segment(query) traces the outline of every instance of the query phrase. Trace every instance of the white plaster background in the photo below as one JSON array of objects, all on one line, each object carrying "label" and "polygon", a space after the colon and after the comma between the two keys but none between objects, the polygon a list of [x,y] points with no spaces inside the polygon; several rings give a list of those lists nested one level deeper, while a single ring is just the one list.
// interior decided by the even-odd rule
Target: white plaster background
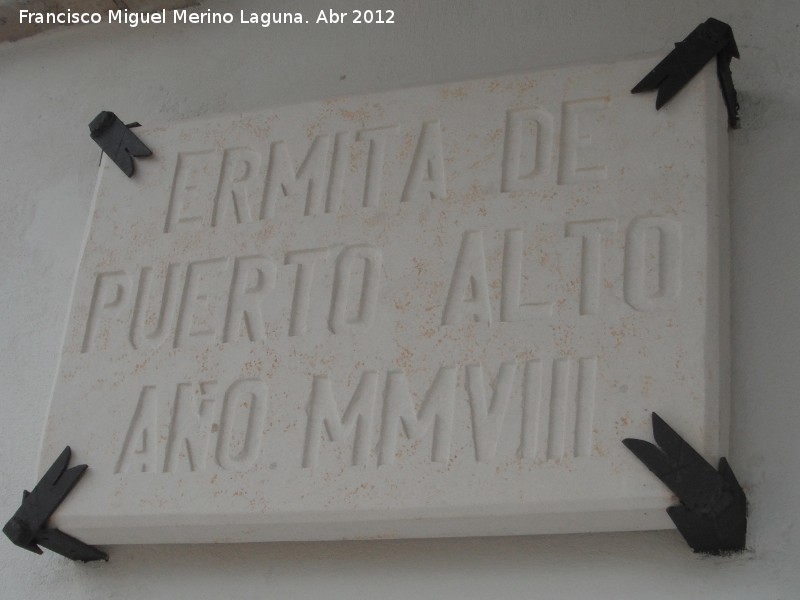
[{"label": "white plaster background", "polygon": [[[0,598],[315,598],[657,598],[794,599],[800,594],[800,458],[796,432],[800,424],[800,109],[800,2],[658,0],[462,1],[393,0],[379,7],[395,9],[398,23],[392,27],[340,25],[258,26],[95,26],[63,29],[0,47],[0,409],[4,435],[0,436],[0,522],[12,516],[24,488],[33,485],[38,449],[100,154],[88,135],[88,121],[102,109],[112,109],[124,119],[152,123],[365,92],[480,77],[576,62],[595,62],[668,51],[698,23],[711,15],[732,24],[743,57],[732,66],[742,108],[742,129],[731,134],[733,242],[733,375],[731,464],[750,495],[749,551],[732,559],[694,556],[676,532],[369,542],[112,547],[111,562],[84,566],[50,554],[38,558],[0,539]],[[262,1],[204,2],[217,10],[301,10],[310,16],[331,3],[305,0]],[[373,3],[341,0],[332,7],[347,11]]]}]

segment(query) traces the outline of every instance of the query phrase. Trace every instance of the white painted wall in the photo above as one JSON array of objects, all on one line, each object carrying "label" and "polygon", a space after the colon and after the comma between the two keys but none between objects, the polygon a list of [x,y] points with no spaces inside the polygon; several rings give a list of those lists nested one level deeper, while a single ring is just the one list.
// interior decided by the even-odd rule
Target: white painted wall
[{"label": "white painted wall", "polygon": [[[676,532],[470,539],[329,543],[114,547],[109,564],[80,565],[50,554],[38,558],[0,539],[0,598],[316,598],[704,598],[789,600],[800,596],[800,453],[795,432],[800,425],[800,314],[800,168],[800,2],[618,0],[506,1],[501,2],[393,0],[380,6],[396,10],[397,26],[276,26],[268,28],[227,26],[84,27],[59,31],[0,46],[0,383],[4,436],[0,437],[0,522],[14,514],[22,489],[33,484],[38,448],[96,172],[99,151],[89,138],[87,124],[100,109],[113,109],[124,119],[152,123],[363,92],[527,70],[572,62],[592,62],[666,51],[708,15],[732,24],[743,58],[732,66],[742,105],[742,128],[731,136],[733,240],[733,423],[729,458],[749,493],[751,514],[747,553],[730,559],[693,556]],[[323,2],[289,0],[266,2],[206,2],[236,13],[241,8],[299,10],[314,15]],[[342,0],[334,7],[344,11],[371,4]]]}]

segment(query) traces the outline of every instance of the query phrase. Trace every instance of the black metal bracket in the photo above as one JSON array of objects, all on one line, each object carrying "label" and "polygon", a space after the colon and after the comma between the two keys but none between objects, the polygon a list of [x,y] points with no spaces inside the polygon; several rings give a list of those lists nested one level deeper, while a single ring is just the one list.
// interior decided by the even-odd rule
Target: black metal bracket
[{"label": "black metal bracket", "polygon": [[747,502],[745,494],[724,457],[720,459],[718,472],[654,412],[652,413],[653,435],[659,447],[647,441],[628,438],[623,440],[623,444],[637,456],[680,500],[680,504],[667,509],[667,513],[692,549],[696,552],[719,555],[725,553],[742,551],[745,547],[747,516]]},{"label": "black metal bracket", "polygon": [[675,43],[675,49],[666,57],[632,89],[631,94],[658,89],[656,104],[657,111],[683,88],[712,58],[717,57],[717,73],[727,110],[729,126],[734,129],[739,128],[738,111],[739,107],[730,69],[731,58],[739,58],[739,52],[730,25],[713,18],[709,19],[697,26],[683,41]]},{"label": "black metal bracket", "polygon": [[54,528],[45,527],[49,518],[74,487],[87,469],[87,465],[79,465],[66,469],[72,452],[68,445],[31,492],[24,491],[22,504],[11,519],[4,526],[3,531],[13,543],[32,552],[39,554],[43,553],[39,545],[73,560],[87,562],[99,560],[108,560],[108,555],[104,552]]},{"label": "black metal bracket", "polygon": [[139,125],[135,123],[126,126],[112,111],[102,111],[89,123],[90,136],[127,176],[131,177],[134,172],[134,164],[133,157],[144,157],[149,156],[153,153],[129,128]]}]

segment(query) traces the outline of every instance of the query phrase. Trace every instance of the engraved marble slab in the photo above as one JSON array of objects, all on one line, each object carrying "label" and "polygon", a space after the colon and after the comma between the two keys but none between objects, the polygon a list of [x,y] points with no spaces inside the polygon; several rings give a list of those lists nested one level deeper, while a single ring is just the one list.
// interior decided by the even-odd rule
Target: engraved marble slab
[{"label": "engraved marble slab", "polygon": [[712,459],[725,450],[727,423],[726,130],[724,108],[712,65],[658,113],[652,95],[631,96],[629,89],[656,63],[649,59],[403,90],[136,129],[155,156],[136,162],[136,176],[129,180],[105,158],[101,167],[43,442],[42,469],[68,444],[91,469],[54,517],[56,526],[96,544],[491,535],[660,528],[672,526],[663,510],[671,495],[619,442],[624,436],[651,439],[650,412],[657,411],[703,454]]}]

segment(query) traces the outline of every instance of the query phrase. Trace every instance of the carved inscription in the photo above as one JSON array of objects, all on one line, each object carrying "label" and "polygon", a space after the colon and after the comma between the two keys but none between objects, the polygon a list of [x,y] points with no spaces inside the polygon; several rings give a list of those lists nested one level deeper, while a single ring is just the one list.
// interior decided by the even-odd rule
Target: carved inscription
[{"label": "carved inscription", "polygon": [[158,155],[129,180],[106,160],[101,166],[41,452],[43,473],[68,443],[93,472],[57,514],[64,529],[97,543],[253,541],[572,532],[664,527],[669,492],[647,483],[619,439],[647,437],[651,412],[669,412],[676,427],[706,456],[725,454],[726,389],[725,155],[725,112],[712,65],[692,80],[669,110],[653,111],[651,102],[629,93],[630,85],[653,65],[642,59],[310,102],[142,128],[138,134]]},{"label": "carved inscription", "polygon": [[[423,439],[430,433],[430,461],[449,461],[460,369],[469,412],[475,461],[493,462],[501,436],[509,435],[504,419],[515,384],[520,386],[522,402],[519,426],[517,456],[525,459],[556,460],[565,456],[586,457],[591,455],[597,357],[502,363],[493,379],[477,364],[441,366],[417,407],[411,400],[408,377],[401,371],[365,371],[342,410],[329,377],[323,373],[312,377],[301,465],[315,468],[325,442],[352,442],[351,466],[395,464],[398,439]],[[98,273],[81,349],[88,352],[113,333],[113,325],[128,322],[130,345],[137,350],[170,342],[175,349],[208,343],[261,342],[267,339],[267,325],[274,330],[270,296],[279,278],[294,270],[294,285],[289,321],[282,326],[286,338],[322,333],[309,329],[309,313],[320,302],[312,297],[313,284],[321,269],[332,270],[332,284],[327,305],[327,334],[366,332],[374,324],[380,300],[383,253],[379,247],[361,244],[336,248],[295,249],[276,259],[258,255],[169,264],[164,268],[142,266],[137,274],[119,271]],[[222,395],[216,382],[177,383],[174,393],[143,386],[117,464],[117,471],[170,472],[216,468],[242,470],[257,464],[269,401],[265,382],[242,379],[231,384]],[[513,322],[551,319],[557,298],[523,300],[521,283],[525,267],[525,229],[516,228],[503,231],[499,312],[493,306],[483,229],[463,232],[446,293],[441,300],[441,327],[473,323]],[[681,226],[670,217],[640,217],[627,224],[622,258],[625,301],[636,311],[653,311],[678,297],[681,285]],[[565,222],[564,237],[579,240],[578,305],[579,315],[599,315],[603,305],[603,251],[619,228],[618,218]],[[429,201],[443,196],[439,124],[426,123],[402,200],[424,193]],[[245,182],[257,159],[241,150],[223,155],[221,188],[235,218],[254,215]],[[318,151],[313,149],[293,175],[286,149],[275,172],[286,195],[302,180],[309,186],[305,214],[312,214],[323,206],[313,177]],[[525,177],[519,175],[519,161],[504,162],[503,185],[510,190],[547,169],[545,159],[539,158]],[[358,134],[370,142],[371,164],[381,165],[386,137],[395,127]],[[510,128],[537,118],[546,123],[540,131],[538,121],[533,134],[546,136],[547,118],[531,113],[509,113]],[[367,178],[364,205],[373,205],[380,194],[380,177]],[[505,150],[515,156],[522,142],[512,138]],[[199,217],[185,217],[176,224],[205,222]],[[184,183],[179,198],[196,189]],[[250,400],[241,405],[234,399],[243,393]],[[241,163],[237,171],[228,164],[234,159]],[[328,142],[317,138],[320,149]],[[585,172],[602,173],[598,167]]]},{"label": "carved inscription", "polygon": [[[262,256],[246,256],[170,265],[158,272],[146,265],[136,274],[117,271],[98,274],[82,345],[85,353],[129,311],[130,343],[134,348],[153,347],[170,340],[175,348],[205,343],[258,342],[266,340],[269,298],[281,270],[295,270],[290,318],[284,329],[286,337],[309,335],[312,281],[319,266],[334,269],[327,324],[330,334],[368,330],[374,324],[381,284],[382,250],[366,244],[343,247],[332,261],[332,248],[290,250],[278,261]],[[178,383],[173,394],[149,385],[142,388],[117,464],[116,471],[170,472],[216,468],[240,470],[257,465],[269,402],[267,385],[259,380],[242,380],[232,383],[222,395],[216,382]],[[517,455],[524,459],[556,460],[566,456],[591,456],[597,357],[575,359],[502,363],[491,386],[481,365],[463,365],[463,390],[468,401],[475,461],[493,462],[501,436],[508,435],[504,419],[515,382],[520,379],[522,404]],[[431,432],[430,461],[449,461],[457,392],[458,366],[441,366],[417,408],[411,400],[408,377],[401,371],[387,371],[381,394],[378,373],[366,370],[341,411],[328,375],[313,376],[301,465],[307,468],[316,467],[324,441],[352,442],[351,466],[395,464],[399,437],[422,439]],[[624,249],[625,302],[638,311],[656,310],[662,303],[676,299],[680,290],[681,231],[679,222],[667,217],[642,217],[628,223]],[[455,326],[467,322],[494,323],[483,230],[464,231],[442,308],[441,326]],[[617,219],[566,222],[563,235],[580,240],[579,282],[579,314],[596,315],[602,310],[603,243],[617,232]],[[499,316],[501,322],[551,319],[556,299],[521,300],[525,229],[508,229],[503,234]],[[429,184],[435,170],[426,158]],[[416,186],[427,180],[415,174]]]},{"label": "carved inscription", "polygon": [[[341,466],[365,468],[403,463],[409,442],[432,463],[449,463],[457,427],[468,428],[475,463],[514,459],[541,461],[591,457],[599,355],[554,353],[532,359],[504,361],[491,373],[482,363],[438,364],[422,380],[401,369],[363,369],[342,388],[335,373],[317,369],[306,376],[305,423],[282,434],[303,451],[296,466],[314,470],[331,444],[343,452]],[[202,258],[97,272],[82,332],[81,353],[106,352],[113,340],[130,350],[154,352],[164,347],[176,351],[231,345],[259,348],[284,340],[368,335],[390,323],[380,321],[388,285],[385,263],[394,249],[349,238],[346,244],[318,244]],[[442,279],[424,309],[438,317],[428,335],[480,326],[492,329],[513,324],[555,325],[564,305],[574,307],[572,317],[597,321],[611,301],[609,281],[622,281],[616,296],[634,313],[667,310],[679,300],[682,284],[682,228],[679,219],[662,214],[620,215],[610,213],[587,219],[567,219],[546,225],[556,236],[543,243],[540,223],[523,220],[511,227],[474,226],[446,231],[457,242],[444,246]],[[387,214],[413,204],[423,210],[450,202],[446,118],[426,118],[412,127],[390,123],[356,129],[307,132],[307,143],[271,138],[258,147],[238,146],[178,152],[164,212],[164,236],[285,219],[315,219],[347,210]],[[132,405],[115,472],[171,473],[212,469],[249,470],[271,459],[262,455],[273,398],[266,380],[256,377],[222,381],[215,379],[144,385]],[[483,199],[488,207],[548,185],[564,187],[607,180],[606,143],[610,97],[599,95],[566,100],[557,106],[516,106],[506,111],[495,175],[499,194]],[[555,245],[572,253],[557,257],[559,278],[571,285],[555,286],[536,276],[558,251]],[[387,178],[387,156],[395,156],[401,143],[408,158],[400,177]]]}]

